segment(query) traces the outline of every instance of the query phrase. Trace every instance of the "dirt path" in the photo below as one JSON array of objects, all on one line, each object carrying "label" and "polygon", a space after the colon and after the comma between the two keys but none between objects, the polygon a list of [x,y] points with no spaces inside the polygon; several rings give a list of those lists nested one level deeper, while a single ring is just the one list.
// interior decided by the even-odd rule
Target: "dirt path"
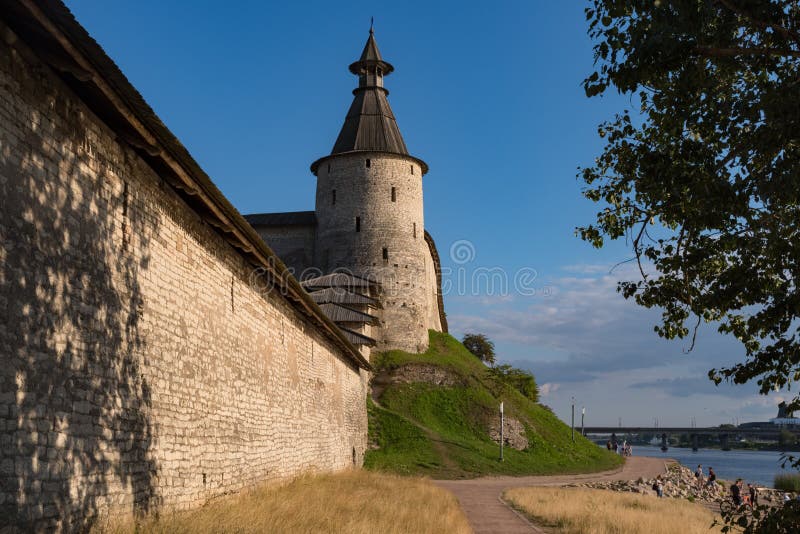
[{"label": "dirt path", "polygon": [[458,499],[475,534],[528,534],[545,532],[533,525],[501,501],[501,495],[506,489],[525,486],[557,486],[580,482],[620,480],[632,480],[640,477],[651,478],[665,471],[665,463],[663,459],[643,457],[630,457],[622,469],[591,474],[513,477],[488,477],[466,480],[436,480],[436,484],[452,492]]}]

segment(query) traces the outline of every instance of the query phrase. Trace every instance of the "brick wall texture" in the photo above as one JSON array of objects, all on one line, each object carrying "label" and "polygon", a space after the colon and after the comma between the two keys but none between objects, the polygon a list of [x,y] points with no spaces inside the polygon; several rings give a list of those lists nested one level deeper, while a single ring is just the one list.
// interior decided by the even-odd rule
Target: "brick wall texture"
[{"label": "brick wall texture", "polygon": [[122,144],[50,70],[0,43],[0,523],[43,530],[76,530],[108,512],[134,513],[195,506],[214,496],[312,468],[328,470],[359,464],[366,446],[366,371],[360,371],[279,294],[259,292],[246,261],[127,146]]}]

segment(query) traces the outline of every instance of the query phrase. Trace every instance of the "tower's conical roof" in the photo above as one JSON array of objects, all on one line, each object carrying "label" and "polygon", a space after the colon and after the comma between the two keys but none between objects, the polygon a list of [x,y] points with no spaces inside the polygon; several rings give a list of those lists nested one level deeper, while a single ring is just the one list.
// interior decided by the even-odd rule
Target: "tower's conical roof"
[{"label": "tower's conical roof", "polygon": [[354,90],[354,98],[331,154],[335,154],[354,151],[380,151],[408,155],[408,152],[387,99],[388,92],[383,86],[383,77],[394,70],[392,65],[382,59],[374,35],[374,30],[370,28],[369,36],[359,60],[349,66],[349,70],[359,77],[359,87]]},{"label": "tower's conical roof", "polygon": [[388,92],[383,86],[383,77],[391,73],[394,69],[392,65],[382,59],[372,29],[370,33],[359,60],[349,65],[349,70],[359,78],[359,85],[353,92],[354,98],[330,155],[314,162],[310,168],[316,175],[316,169],[322,160],[338,154],[357,152],[383,152],[411,157],[419,162],[423,174],[427,173],[428,167],[423,161],[410,156],[393,114],[387,98]]},{"label": "tower's conical roof", "polygon": [[364,90],[356,90],[353,100],[331,154],[335,154],[354,151],[372,151],[387,152],[408,155],[407,149],[387,99],[387,93],[383,88],[371,87]]},{"label": "tower's conical roof", "polygon": [[354,74],[359,75],[365,66],[376,65],[383,67],[383,74],[387,75],[394,70],[393,66],[387,62],[383,61],[376,42],[373,29],[370,28],[369,36],[361,55],[360,59],[349,66],[350,71]]}]

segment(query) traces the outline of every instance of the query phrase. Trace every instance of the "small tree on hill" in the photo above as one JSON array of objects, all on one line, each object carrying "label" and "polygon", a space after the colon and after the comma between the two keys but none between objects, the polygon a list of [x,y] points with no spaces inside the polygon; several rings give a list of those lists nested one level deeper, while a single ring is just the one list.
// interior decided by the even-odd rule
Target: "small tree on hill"
[{"label": "small tree on hill", "polygon": [[494,365],[495,359],[494,344],[483,334],[476,334],[468,333],[463,336],[462,342],[465,347],[470,352],[482,361],[490,365]]},{"label": "small tree on hill", "polygon": [[489,376],[515,389],[527,398],[533,402],[537,402],[539,398],[539,391],[533,374],[527,371],[521,369],[515,368],[510,365],[504,364],[489,370]]}]

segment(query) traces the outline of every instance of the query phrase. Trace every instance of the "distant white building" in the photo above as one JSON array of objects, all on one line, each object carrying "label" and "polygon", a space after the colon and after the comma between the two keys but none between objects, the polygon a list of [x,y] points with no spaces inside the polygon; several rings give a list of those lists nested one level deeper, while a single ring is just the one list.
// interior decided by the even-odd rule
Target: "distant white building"
[{"label": "distant white building", "polygon": [[794,417],[792,412],[788,411],[787,406],[785,402],[781,402],[778,406],[778,413],[777,417],[770,419],[770,423],[775,425],[786,426],[800,426],[800,418]]}]

